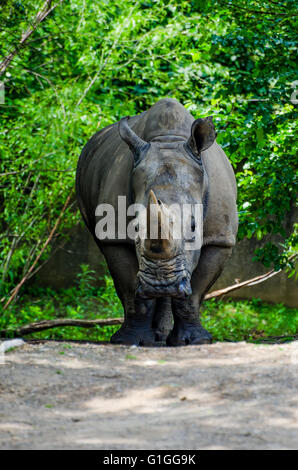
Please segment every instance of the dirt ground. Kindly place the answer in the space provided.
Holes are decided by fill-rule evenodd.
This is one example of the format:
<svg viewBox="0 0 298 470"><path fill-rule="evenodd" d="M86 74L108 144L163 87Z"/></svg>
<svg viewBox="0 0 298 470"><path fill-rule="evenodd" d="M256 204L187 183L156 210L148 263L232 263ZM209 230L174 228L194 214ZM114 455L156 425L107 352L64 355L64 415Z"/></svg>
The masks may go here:
<svg viewBox="0 0 298 470"><path fill-rule="evenodd" d="M297 390L298 342L281 345L258 345L242 343L217 343L209 345L174 348L148 348L117 346L108 344L89 344L46 342L34 344L27 344L5 353L0 366L0 449L7 449L239 449L298 449L298 403Z"/></svg>

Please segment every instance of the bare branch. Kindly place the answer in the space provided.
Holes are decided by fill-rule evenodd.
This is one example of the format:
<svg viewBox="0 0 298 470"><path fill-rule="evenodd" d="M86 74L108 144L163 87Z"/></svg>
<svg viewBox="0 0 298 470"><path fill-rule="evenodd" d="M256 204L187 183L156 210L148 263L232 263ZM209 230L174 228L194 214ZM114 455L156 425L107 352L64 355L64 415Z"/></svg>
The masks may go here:
<svg viewBox="0 0 298 470"><path fill-rule="evenodd" d="M243 287L249 287L260 283L265 281L281 272L282 271L281 269L277 271L272 270L264 274L248 280L232 285L220 290L214 291L206 295L205 294L204 300L208 300L208 299L220 297L225 294L229 293L235 290L239 289ZM298 255L298 253L294 253L293 255L289 257L289 261L294 260Z"/></svg>
<svg viewBox="0 0 298 470"><path fill-rule="evenodd" d="M47 320L33 323L25 325L16 329L12 329L4 330L0 331L0 337L7 337L7 335L11 334L14 336L22 336L42 331L47 329L65 326L72 326L90 328L98 326L102 327L107 326L122 324L123 322L123 318L114 318L110 319L91 320L71 319L65 319L53 320L49 321Z"/></svg>
<svg viewBox="0 0 298 470"><path fill-rule="evenodd" d="M49 236L43 246L40 252L26 274L20 282L14 289L10 297L6 303L3 308L4 311L16 296L22 286L27 280L29 276L34 269L46 248L53 237L56 230L61 221L62 218L69 203L73 193L73 189L72 189L61 211L51 232Z"/></svg>
<svg viewBox="0 0 298 470"><path fill-rule="evenodd" d="M13 51L9 53L7 57L0 63L0 76L3 75L9 65L14 58L19 52L22 48L28 39L36 29L39 24L58 6L64 1L62 0L52 6L53 0L46 0L44 5L42 9L38 12L33 22L33 25L26 30L22 35L21 39L18 45L14 49Z"/></svg>

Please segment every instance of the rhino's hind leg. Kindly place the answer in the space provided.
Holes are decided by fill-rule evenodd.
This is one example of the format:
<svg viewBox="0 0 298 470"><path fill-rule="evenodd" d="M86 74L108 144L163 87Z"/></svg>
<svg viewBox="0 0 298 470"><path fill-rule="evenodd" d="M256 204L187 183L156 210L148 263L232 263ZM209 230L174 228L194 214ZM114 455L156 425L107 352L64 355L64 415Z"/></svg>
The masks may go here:
<svg viewBox="0 0 298 470"><path fill-rule="evenodd" d="M171 298L167 297L164 297L156 299L156 306L152 324L155 335L155 341L158 342L166 341L166 339L173 326L173 317L171 303Z"/></svg>
<svg viewBox="0 0 298 470"><path fill-rule="evenodd" d="M152 322L155 306L155 300L143 300L135 296L136 280L138 269L138 265L134 247L129 245L118 245L102 244L100 247L107 262L110 273L113 279L116 291L122 303L124 310L124 322L120 329L111 337L110 341L115 344L152 345L155 340L155 335L152 326Z"/></svg>
<svg viewBox="0 0 298 470"><path fill-rule="evenodd" d="M205 294L215 282L221 273L223 269L225 262L229 257L232 251L232 248L213 246L207 246L202 248L200 259L197 267L193 273L192 280L192 294L189 299L183 301L176 299L172 299L172 307L174 319L174 326L167 338L167 344L171 346L176 346L190 344L202 344L211 343L212 339L212 335L207 330L202 327L199 317L199 309Z"/></svg>

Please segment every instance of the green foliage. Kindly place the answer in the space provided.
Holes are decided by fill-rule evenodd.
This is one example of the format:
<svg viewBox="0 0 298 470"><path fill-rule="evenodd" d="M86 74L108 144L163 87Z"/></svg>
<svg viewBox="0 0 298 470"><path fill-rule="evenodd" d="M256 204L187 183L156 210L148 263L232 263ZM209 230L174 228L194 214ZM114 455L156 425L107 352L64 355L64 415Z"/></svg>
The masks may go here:
<svg viewBox="0 0 298 470"><path fill-rule="evenodd" d="M123 309L120 301L115 291L111 277L106 276L102 279L103 287L95 287L95 280L94 271L90 270L88 265L81 265L81 273L78 274L76 285L70 288L57 291L49 288L44 288L28 287L26 294L22 296L17 305L13 304L8 307L2 314L0 318L0 330L9 329L13 329L29 323L44 320L50 320L62 318L83 319L91 319L118 317L122 317L123 313ZM114 326L110 326L103 328L97 327L98 326L88 329L81 327L61 327L30 335L30 337L48 339L61 339L65 340L72 339L83 340L109 340L110 336L120 327Z"/></svg>
<svg viewBox="0 0 298 470"><path fill-rule="evenodd" d="M297 334L298 328L298 309L294 309L288 308L281 304L270 305L265 303L258 299L254 299L249 301L221 301L209 300L204 303L202 315L202 323L210 332L215 340L220 341L247 341L254 342L268 338L282 336L291 339Z"/></svg>
<svg viewBox="0 0 298 470"><path fill-rule="evenodd" d="M125 359L128 360L137 360L137 357L135 355L127 354L126 353Z"/></svg>
<svg viewBox="0 0 298 470"><path fill-rule="evenodd" d="M239 237L255 237L259 240L270 234L280 233L284 241L282 246L268 244L257 251L257 259L277 269L286 265L287 256L294 251L294 237L286 237L284 219L292 203L295 192L295 157L297 149L295 138L295 110L290 98L293 92L292 84L296 79L296 51L295 18L297 3L293 1L263 1L183 0L107 1L76 0L60 3L36 29L25 44L19 48L18 43L44 3L40 0L4 1L0 14L0 55L6 56L18 46L18 51L1 79L5 84L5 104L0 106L1 119L0 142L0 200L4 207L0 217L2 231L0 257L1 295L7 296L12 287L20 280L40 251L73 187L76 163L82 147L98 129L118 120L123 116L142 112L159 99L167 96L177 98L197 117L212 114L218 131L218 140L228 155L237 173L240 218ZM65 234L81 218L71 204L58 228L57 235ZM45 260L49 254L49 247L40 260Z"/></svg>

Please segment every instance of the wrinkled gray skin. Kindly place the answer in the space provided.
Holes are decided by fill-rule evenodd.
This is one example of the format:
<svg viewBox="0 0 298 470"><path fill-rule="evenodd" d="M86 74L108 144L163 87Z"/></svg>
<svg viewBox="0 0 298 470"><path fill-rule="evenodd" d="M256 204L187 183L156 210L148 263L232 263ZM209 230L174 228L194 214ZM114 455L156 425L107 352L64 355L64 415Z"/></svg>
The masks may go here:
<svg viewBox="0 0 298 470"><path fill-rule="evenodd" d="M166 339L168 345L202 344L211 342L211 335L200 325L199 310L203 297L219 276L233 248L237 231L236 185L233 170L224 152L215 140L216 135L211 118L195 120L181 104L172 99L163 99L142 114L122 120L101 130L92 137L83 149L77 168L76 190L80 209L87 226L106 259L118 295L123 305L125 314L124 324L111 338L112 343L147 345ZM97 220L95 210L98 204L107 203L114 205L117 219L117 206L118 196L127 196L127 204L141 203L149 208L157 201L162 214L172 203L202 203L204 207L203 227L199 227L203 237L203 247L199 250L185 250L185 240L148 240L115 239L99 241L94 233Z"/></svg>

